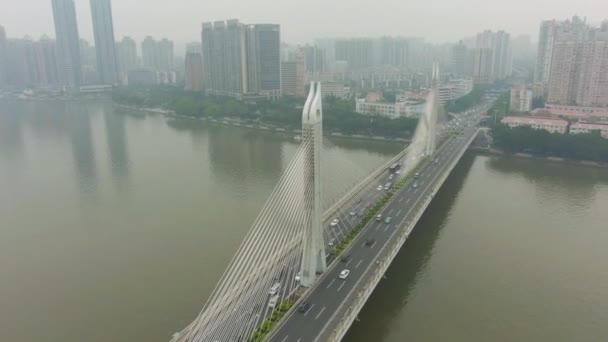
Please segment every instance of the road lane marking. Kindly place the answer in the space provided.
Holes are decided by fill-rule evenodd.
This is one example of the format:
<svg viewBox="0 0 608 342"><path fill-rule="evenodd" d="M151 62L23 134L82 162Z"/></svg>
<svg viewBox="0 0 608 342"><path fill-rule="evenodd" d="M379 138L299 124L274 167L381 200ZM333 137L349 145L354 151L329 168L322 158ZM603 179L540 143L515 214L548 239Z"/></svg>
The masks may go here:
<svg viewBox="0 0 608 342"><path fill-rule="evenodd" d="M414 194L416 194L418 190L417 188L415 191L414 189Z"/></svg>
<svg viewBox="0 0 608 342"><path fill-rule="evenodd" d="M355 269L359 267L363 260L361 259L357 264L355 267Z"/></svg>
<svg viewBox="0 0 608 342"><path fill-rule="evenodd" d="M390 227L390 225L387 225L385 229L384 228L385 233Z"/></svg>
<svg viewBox="0 0 608 342"><path fill-rule="evenodd" d="M305 317L309 312L311 312L315 304L312 304L308 311L305 313L304 314Z"/></svg>
<svg viewBox="0 0 608 342"><path fill-rule="evenodd" d="M301 338L300 338L296 341L299 342L301 341Z"/></svg>
<svg viewBox="0 0 608 342"><path fill-rule="evenodd" d="M402 209L401 211L400 209L396 215L397 217L400 216L401 212L402 214Z"/></svg>
<svg viewBox="0 0 608 342"><path fill-rule="evenodd" d="M334 283L335 279L336 278L332 279L332 280L327 287L328 288Z"/></svg>
<svg viewBox="0 0 608 342"><path fill-rule="evenodd" d="M392 208L388 213L389 216L392 214L393 210Z"/></svg>
<svg viewBox="0 0 608 342"><path fill-rule="evenodd" d="M402 202L403 198L404 197L400 197L398 201L400 204Z"/></svg>
<svg viewBox="0 0 608 342"><path fill-rule="evenodd" d="M407 198L409 199L406 201L406 204L410 202L411 198Z"/></svg>
<svg viewBox="0 0 608 342"><path fill-rule="evenodd" d="M339 288L337 289L338 293L345 284L345 282L343 282L339 287Z"/></svg>
<svg viewBox="0 0 608 342"><path fill-rule="evenodd" d="M319 312L315 318L316 321L324 311L325 309L325 307L323 307L320 312Z"/></svg>
<svg viewBox="0 0 608 342"><path fill-rule="evenodd" d="M346 262L345 266L348 266L348 263L349 265L352 260L352 258L350 259Z"/></svg>
<svg viewBox="0 0 608 342"><path fill-rule="evenodd" d="M287 340L288 336L287 334L283 340L281 341L284 342Z"/></svg>

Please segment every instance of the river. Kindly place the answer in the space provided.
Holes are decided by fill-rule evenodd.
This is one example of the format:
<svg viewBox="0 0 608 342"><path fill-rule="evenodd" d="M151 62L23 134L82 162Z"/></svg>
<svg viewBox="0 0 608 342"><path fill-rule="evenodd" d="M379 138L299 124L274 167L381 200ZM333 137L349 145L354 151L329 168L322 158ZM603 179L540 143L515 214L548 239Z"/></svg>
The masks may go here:
<svg viewBox="0 0 608 342"><path fill-rule="evenodd" d="M67 103L5 102L0 105L0 341L94 341L164 341L195 318L298 146L291 136L153 115L115 113L110 103ZM467 154L447 181L344 341L460 341L487 340L600 341L608 337L608 267L608 230L608 174L606 170L509 158ZM339 140L327 159L327 196L338 196L351 182L401 149L397 143L347 140Z"/></svg>

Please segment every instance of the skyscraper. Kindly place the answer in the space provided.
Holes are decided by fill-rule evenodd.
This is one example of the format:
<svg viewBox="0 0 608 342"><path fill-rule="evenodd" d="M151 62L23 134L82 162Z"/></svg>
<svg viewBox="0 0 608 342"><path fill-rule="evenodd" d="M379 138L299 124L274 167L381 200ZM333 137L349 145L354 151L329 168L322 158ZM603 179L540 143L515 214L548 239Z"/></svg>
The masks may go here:
<svg viewBox="0 0 608 342"><path fill-rule="evenodd" d="M573 41L581 41L586 35L590 28L583 20L576 16L569 20L562 21L550 20L541 22L539 33L539 38L537 52L537 58L534 77L534 81L546 85L549 83L549 75L551 71L551 67L553 55L554 46L557 40L567 38Z"/></svg>
<svg viewBox="0 0 608 342"><path fill-rule="evenodd" d="M185 90L190 91L203 91L203 69L202 56L200 52L187 52L185 59Z"/></svg>
<svg viewBox="0 0 608 342"><path fill-rule="evenodd" d="M256 84L251 86L252 90L274 97L280 96L281 82L280 72L281 68L280 43L280 26L275 24L255 24L248 27L250 34L248 34L248 45L255 47L252 49L248 49L247 64L247 69L252 71L257 74L253 78L257 80Z"/></svg>
<svg viewBox="0 0 608 342"><path fill-rule="evenodd" d="M458 44L452 47L451 56L452 61L451 62L452 69L453 73L461 77L467 75L467 59L468 53L467 48L461 39Z"/></svg>
<svg viewBox="0 0 608 342"><path fill-rule="evenodd" d="M340 39L335 41L335 57L337 61L340 60L347 61L349 70L354 71L360 70L372 67L374 58L373 42L372 39L364 38L354 38L352 39Z"/></svg>
<svg viewBox="0 0 608 342"><path fill-rule="evenodd" d="M121 42L116 43L116 52L118 61L118 65L121 83L125 84L127 80L128 71L133 68L137 67L137 51L136 42L132 38L128 37L124 37Z"/></svg>
<svg viewBox="0 0 608 342"><path fill-rule="evenodd" d="M511 60L512 56L511 49L509 42L509 34L503 31L494 32L487 30L478 34L476 41L475 59L474 76L476 83L490 83L499 80L503 80L511 75L512 62ZM488 57L489 59L489 67L488 64Z"/></svg>
<svg viewBox="0 0 608 342"><path fill-rule="evenodd" d="M583 37L573 32L569 34L558 33L553 45L553 50L549 74L547 102L553 104L591 106L608 106L608 21L599 28L589 28Z"/></svg>
<svg viewBox="0 0 608 342"><path fill-rule="evenodd" d="M174 69L174 46L173 42L167 39L163 39L157 42L153 37L147 36L142 43L142 58L144 67L152 70L166 72Z"/></svg>
<svg viewBox="0 0 608 342"><path fill-rule="evenodd" d="M208 93L238 97L248 93L264 94L271 98L280 94L280 26L271 24L251 25L245 25L236 20L229 20L202 24L203 67L205 80L205 88Z"/></svg>
<svg viewBox="0 0 608 342"><path fill-rule="evenodd" d="M55 28L59 71L62 82L62 84L73 90L78 88L81 83L81 66L80 55L79 38L75 8L73 0L52 0L52 4Z"/></svg>
<svg viewBox="0 0 608 342"><path fill-rule="evenodd" d="M99 78L99 82L106 84L116 84L118 79L118 72L112 14L111 4L111 0L90 0L91 11L92 17L95 41L97 66L97 73Z"/></svg>

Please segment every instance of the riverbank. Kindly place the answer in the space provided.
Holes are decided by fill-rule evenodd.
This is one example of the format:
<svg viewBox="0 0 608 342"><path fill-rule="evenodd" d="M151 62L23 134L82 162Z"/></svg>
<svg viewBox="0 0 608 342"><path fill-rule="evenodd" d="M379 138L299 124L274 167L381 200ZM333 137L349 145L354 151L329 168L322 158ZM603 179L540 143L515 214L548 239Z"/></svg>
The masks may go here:
<svg viewBox="0 0 608 342"><path fill-rule="evenodd" d="M577 160L558 157L546 156L542 156L526 153L514 153L516 154L507 153L501 150L493 148L489 149L470 147L469 151L483 155L492 156L512 157L517 158L533 159L551 163L567 164L572 165L586 166L598 168L608 168L608 163L602 163L593 161L583 160Z"/></svg>
<svg viewBox="0 0 608 342"><path fill-rule="evenodd" d="M115 107L130 111L143 113L158 114L173 118L179 118L196 120L218 124L240 127L250 129L274 132L297 136L301 134L301 130L290 127L275 125L258 121L245 120L227 117L217 119L205 117L198 117L178 114L173 111L160 108L140 108L114 103ZM401 138L378 136L355 134L349 134L333 131L329 132L325 129L326 135L338 138L364 140L382 141L403 142L409 142L410 140L405 138Z"/></svg>

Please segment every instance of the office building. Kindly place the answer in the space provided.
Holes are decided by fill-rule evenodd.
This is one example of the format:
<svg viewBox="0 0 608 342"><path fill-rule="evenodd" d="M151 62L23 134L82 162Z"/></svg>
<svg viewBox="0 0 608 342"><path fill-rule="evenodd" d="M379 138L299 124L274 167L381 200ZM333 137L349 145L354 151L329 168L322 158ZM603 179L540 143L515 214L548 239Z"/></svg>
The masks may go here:
<svg viewBox="0 0 608 342"><path fill-rule="evenodd" d="M185 91L203 91L203 69L202 54L199 52L187 52L185 59Z"/></svg>
<svg viewBox="0 0 608 342"><path fill-rule="evenodd" d="M126 84L128 77L128 71L138 66L137 48L136 43L132 38L128 37L124 37L121 41L116 43L116 51L118 62L119 75L119 79L121 83Z"/></svg>
<svg viewBox="0 0 608 342"><path fill-rule="evenodd" d="M511 87L510 96L510 110L513 112L529 112L532 108L532 102L534 93L532 87L527 85L515 85Z"/></svg>
<svg viewBox="0 0 608 342"><path fill-rule="evenodd" d="M73 90L79 89L81 81L81 66L80 55L79 36L75 8L73 0L52 0L52 4L56 39L57 49L57 60L62 84Z"/></svg>
<svg viewBox="0 0 608 342"><path fill-rule="evenodd" d="M281 84L280 70L281 66L280 37L280 25L268 24L245 25L234 19L232 20L203 23L202 28L203 68L206 92L211 94L231 96L241 98L243 94L262 94L269 98L275 98L280 96Z"/></svg>
<svg viewBox="0 0 608 342"><path fill-rule="evenodd" d="M493 82L492 73L493 51L489 48L475 48L473 51L473 79L476 84L487 84Z"/></svg>
<svg viewBox="0 0 608 342"><path fill-rule="evenodd" d="M91 13L92 17L96 56L98 81L103 84L108 84L112 85L117 83L118 79L118 65L116 52L112 13L111 0L90 0Z"/></svg>
<svg viewBox="0 0 608 342"><path fill-rule="evenodd" d="M281 63L281 89L282 95L287 95L299 97L303 97L306 95L305 90L305 65L303 57L300 57L293 61L285 61Z"/></svg>
<svg viewBox="0 0 608 342"><path fill-rule="evenodd" d="M198 53L202 54L202 44L199 42L191 42L186 45L186 53L192 52L194 53Z"/></svg>
<svg viewBox="0 0 608 342"><path fill-rule="evenodd" d="M438 87L438 99L440 104L444 105L449 101L453 101L470 93L473 89L473 83L472 79L452 79Z"/></svg>

